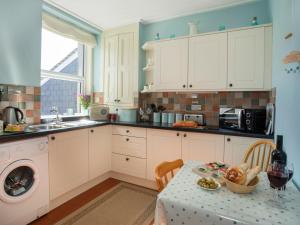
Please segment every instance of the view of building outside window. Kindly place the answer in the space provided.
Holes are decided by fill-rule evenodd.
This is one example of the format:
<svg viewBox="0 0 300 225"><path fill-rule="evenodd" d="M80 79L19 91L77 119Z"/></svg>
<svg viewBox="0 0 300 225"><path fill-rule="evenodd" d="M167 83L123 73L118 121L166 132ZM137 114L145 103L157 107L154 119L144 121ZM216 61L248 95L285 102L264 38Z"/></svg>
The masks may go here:
<svg viewBox="0 0 300 225"><path fill-rule="evenodd" d="M84 54L84 46L81 44L73 40L43 29L42 32L42 46L41 69L41 116L51 115L51 108L55 106L58 110L59 114L70 115L80 112L78 97L78 95L82 93L82 88L84 84L83 64Z"/></svg>

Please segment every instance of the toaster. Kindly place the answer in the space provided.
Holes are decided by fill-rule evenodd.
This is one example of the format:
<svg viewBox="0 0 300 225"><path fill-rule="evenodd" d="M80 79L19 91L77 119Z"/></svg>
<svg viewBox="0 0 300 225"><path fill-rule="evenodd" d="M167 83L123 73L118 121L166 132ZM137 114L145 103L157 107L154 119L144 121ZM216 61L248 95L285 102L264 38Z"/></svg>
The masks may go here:
<svg viewBox="0 0 300 225"><path fill-rule="evenodd" d="M96 104L92 104L94 105L91 105L89 113L90 120L107 120L108 118L109 111L109 107L105 105Z"/></svg>

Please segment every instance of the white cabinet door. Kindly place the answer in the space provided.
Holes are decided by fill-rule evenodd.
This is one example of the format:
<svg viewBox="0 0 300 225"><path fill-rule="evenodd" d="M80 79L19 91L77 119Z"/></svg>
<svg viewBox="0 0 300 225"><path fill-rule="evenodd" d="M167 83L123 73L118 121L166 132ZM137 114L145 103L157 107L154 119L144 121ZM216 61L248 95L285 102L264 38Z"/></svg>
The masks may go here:
<svg viewBox="0 0 300 225"><path fill-rule="evenodd" d="M88 165L89 161L88 156L88 129L80 130L54 134L49 136L49 169L50 191L50 200L54 199L63 194L64 194L73 189L88 181L89 175L88 177L89 170Z"/></svg>
<svg viewBox="0 0 300 225"><path fill-rule="evenodd" d="M173 131L166 131L154 129L147 129L147 179L151 180L155 180L155 167L161 163L165 161L172 161L181 158L181 136L179 132Z"/></svg>
<svg viewBox="0 0 300 225"><path fill-rule="evenodd" d="M182 143L182 158L184 161L191 160L198 160L204 163L216 161L223 161L224 147L224 137L223 135L219 135L199 133L185 133L183 134Z"/></svg>
<svg viewBox="0 0 300 225"><path fill-rule="evenodd" d="M134 83L133 79L134 57L134 34L132 33L126 33L124 34L120 34L119 36L118 53L118 76L117 80L118 100L120 104L127 104L132 103L133 99L133 83Z"/></svg>
<svg viewBox="0 0 300 225"><path fill-rule="evenodd" d="M228 88L233 89L262 89L264 86L264 58L265 54L264 37L264 27L259 28L255 28L244 30L228 32Z"/></svg>
<svg viewBox="0 0 300 225"><path fill-rule="evenodd" d="M109 104L110 103L114 103L117 98L118 93L117 92L117 86L118 66L118 35L114 35L105 38L105 60L104 69L105 93L104 91L105 97L105 103Z"/></svg>
<svg viewBox="0 0 300 225"><path fill-rule="evenodd" d="M89 129L89 155L88 153L89 159L89 179L92 179L97 177L111 170L111 146L112 130L111 126L100 126L102 127L97 127Z"/></svg>
<svg viewBox="0 0 300 225"><path fill-rule="evenodd" d="M154 85L157 90L183 90L187 89L187 82L188 60L188 37L183 39L173 40L167 41L163 41L157 44L155 48L155 64Z"/></svg>
<svg viewBox="0 0 300 225"><path fill-rule="evenodd" d="M198 90L222 89L226 88L227 76L227 33L221 33L219 34L205 35L201 36L193 37L189 39L189 61L188 84L188 88Z"/></svg>
<svg viewBox="0 0 300 225"><path fill-rule="evenodd" d="M242 161L245 153L247 151L251 144L255 143L257 141L261 139L253 138L242 137L232 136L225 136L225 145L224 158L224 162L229 164L230 165L237 165L241 164Z"/></svg>

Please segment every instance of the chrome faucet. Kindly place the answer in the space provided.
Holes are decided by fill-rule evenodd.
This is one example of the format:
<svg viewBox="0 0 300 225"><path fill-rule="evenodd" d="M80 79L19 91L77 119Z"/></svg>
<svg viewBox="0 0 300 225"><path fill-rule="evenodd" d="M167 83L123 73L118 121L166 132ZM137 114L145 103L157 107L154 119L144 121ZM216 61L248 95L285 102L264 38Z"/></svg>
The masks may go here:
<svg viewBox="0 0 300 225"><path fill-rule="evenodd" d="M52 106L50 111L51 113L55 113L56 114L56 118L52 120L54 121L52 122L55 122L57 124L61 122L61 118L60 120L59 115L58 107L54 106Z"/></svg>

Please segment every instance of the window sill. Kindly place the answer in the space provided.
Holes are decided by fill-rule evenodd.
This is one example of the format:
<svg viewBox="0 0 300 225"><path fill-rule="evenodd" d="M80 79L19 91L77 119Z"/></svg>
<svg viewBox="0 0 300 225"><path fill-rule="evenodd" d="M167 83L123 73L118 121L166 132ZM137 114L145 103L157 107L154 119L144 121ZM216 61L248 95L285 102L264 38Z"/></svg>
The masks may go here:
<svg viewBox="0 0 300 225"><path fill-rule="evenodd" d="M74 115L59 115L59 118L61 118L63 122L64 121L72 121L79 120L84 118L88 118L89 116L85 114L77 113ZM47 123L51 121L56 118L56 115L43 115L45 116L41 116L41 123Z"/></svg>

